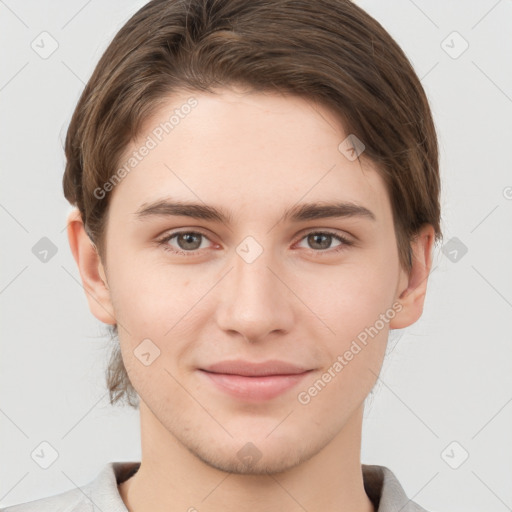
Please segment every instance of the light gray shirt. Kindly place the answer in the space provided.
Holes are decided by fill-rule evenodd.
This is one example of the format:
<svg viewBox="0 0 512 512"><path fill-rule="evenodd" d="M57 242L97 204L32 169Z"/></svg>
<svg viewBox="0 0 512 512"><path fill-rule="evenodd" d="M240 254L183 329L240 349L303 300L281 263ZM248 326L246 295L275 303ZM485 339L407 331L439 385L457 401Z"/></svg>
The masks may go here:
<svg viewBox="0 0 512 512"><path fill-rule="evenodd" d="M139 469L140 462L110 462L104 466L100 473L90 482L82 487L69 490L49 497L37 499L23 504L15 505L0 509L0 512L128 512L116 486L130 477ZM362 464L363 479L365 491L374 505L377 512L428 512L423 508L409 499L393 472L385 466Z"/></svg>

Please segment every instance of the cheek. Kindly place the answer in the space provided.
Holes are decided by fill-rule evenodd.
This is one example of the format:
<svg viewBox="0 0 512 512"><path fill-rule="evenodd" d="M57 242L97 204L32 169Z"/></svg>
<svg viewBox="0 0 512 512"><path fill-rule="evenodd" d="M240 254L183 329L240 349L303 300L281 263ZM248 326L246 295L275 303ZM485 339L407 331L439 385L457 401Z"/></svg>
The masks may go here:
<svg viewBox="0 0 512 512"><path fill-rule="evenodd" d="M334 394L359 393L357 389L363 392L369 392L375 381L380 370L385 354L389 330L389 323L394 317L396 312L392 307L393 303L394 277L392 271L384 265L379 265L373 260L372 265L340 269L334 278L326 297L321 300L324 321L335 332L326 334L324 341L328 354L324 371L331 370L325 379L334 382L328 386Z"/></svg>
<svg viewBox="0 0 512 512"><path fill-rule="evenodd" d="M296 398L301 405L307 405L306 409L311 417L317 417L332 412L333 403L339 413L339 422L361 404L375 384L384 359L389 330L389 321L394 317L389 281L377 272L358 272L355 268L353 272L348 272L333 285L328 294L328 299L317 303L322 317L333 331L325 334L320 341L323 348L323 367L314 378L299 390L302 394Z"/></svg>
<svg viewBox="0 0 512 512"><path fill-rule="evenodd" d="M140 395L145 397L144 390L167 389L179 394L180 390L170 373L177 375L176 362L185 359L187 354L194 350L198 327L203 325L206 315L204 304L200 300L207 290L200 279L193 279L177 268L137 264L133 259L121 261L112 274L113 287L112 294L115 315L119 325L119 334L124 363L130 379Z"/></svg>
<svg viewBox="0 0 512 512"><path fill-rule="evenodd" d="M118 321L126 324L128 331L149 337L150 334L160 337L169 330L190 307L188 306L200 292L195 293L193 284L189 276L176 266L149 263L141 257L129 257L118 255L118 262L109 275L113 284L111 288L111 295L115 313Z"/></svg>
<svg viewBox="0 0 512 512"><path fill-rule="evenodd" d="M324 278L323 294L318 287L303 291L317 306L329 320L337 334L343 334L343 338L356 335L358 331L372 324L392 306L397 277L393 272L393 267L373 261L366 264L341 265Z"/></svg>

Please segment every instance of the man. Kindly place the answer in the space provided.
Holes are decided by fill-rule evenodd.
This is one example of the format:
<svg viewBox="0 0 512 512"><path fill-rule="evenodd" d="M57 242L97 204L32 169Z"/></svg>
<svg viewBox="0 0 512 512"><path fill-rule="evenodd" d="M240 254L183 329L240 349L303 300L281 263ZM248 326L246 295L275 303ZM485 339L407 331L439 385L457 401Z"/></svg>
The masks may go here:
<svg viewBox="0 0 512 512"><path fill-rule="evenodd" d="M422 314L434 242L440 238L439 179L436 135L424 91L406 58L387 32L361 9L347 1L194 0L187 2L157 0L148 3L124 25L103 55L76 108L66 139L65 196L77 207L68 218L68 236L92 313L119 336L119 350L109 369L110 401L140 399L142 462L110 463L88 486L5 510L12 512L59 509L146 512L177 510L200 511L422 511L421 507L408 499L393 473L384 466L361 465L360 454L364 401L376 382L384 357L389 330L411 326Z"/></svg>

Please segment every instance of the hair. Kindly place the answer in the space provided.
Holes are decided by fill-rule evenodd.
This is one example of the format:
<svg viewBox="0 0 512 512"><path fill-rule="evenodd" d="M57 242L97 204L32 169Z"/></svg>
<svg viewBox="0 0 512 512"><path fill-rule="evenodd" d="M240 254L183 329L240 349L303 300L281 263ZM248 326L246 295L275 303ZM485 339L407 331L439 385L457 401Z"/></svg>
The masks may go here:
<svg viewBox="0 0 512 512"><path fill-rule="evenodd" d="M97 193L115 175L126 147L139 135L142 124L154 114L168 97L177 91L215 92L217 88L240 86L259 92L274 92L297 95L318 102L336 113L347 134L354 135L366 145L362 157L374 163L385 184L391 203L400 265L409 272L412 265L412 242L423 224L433 225L436 243L442 238L440 223L440 185L437 136L426 94L407 57L388 32L364 10L347 0L152 0L135 13L117 33L99 61L79 100L70 122L65 141L66 166L63 181L64 196L79 209L85 228L101 259L105 262L105 231L110 194L103 197ZM138 397L127 375L119 347L115 342L106 376L111 405L124 398L135 408ZM117 325L110 328L113 339L117 338Z"/></svg>

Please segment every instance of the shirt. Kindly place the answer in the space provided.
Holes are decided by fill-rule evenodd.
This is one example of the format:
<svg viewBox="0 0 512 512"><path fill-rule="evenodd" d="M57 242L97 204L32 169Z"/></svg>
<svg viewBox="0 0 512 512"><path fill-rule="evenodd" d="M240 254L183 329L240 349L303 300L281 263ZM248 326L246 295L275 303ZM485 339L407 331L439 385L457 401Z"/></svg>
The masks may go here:
<svg viewBox="0 0 512 512"><path fill-rule="evenodd" d="M0 510L2 512L129 512L119 493L117 485L131 477L139 468L141 462L108 462L93 480L81 488L76 488L48 497L38 499L22 504L10 506ZM377 512L428 512L423 508L409 499L393 472L385 466L362 464L363 480L365 491L372 502Z"/></svg>

